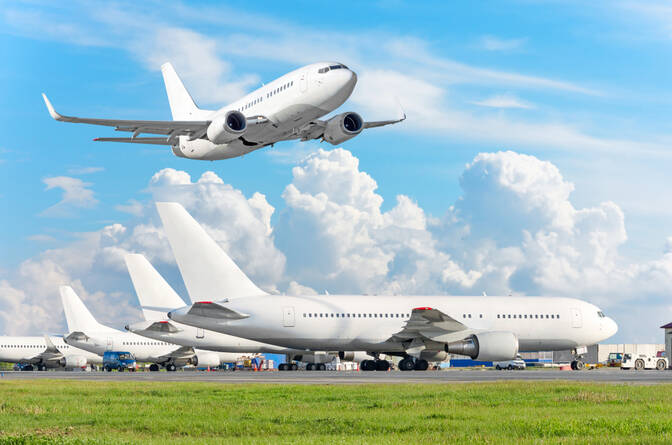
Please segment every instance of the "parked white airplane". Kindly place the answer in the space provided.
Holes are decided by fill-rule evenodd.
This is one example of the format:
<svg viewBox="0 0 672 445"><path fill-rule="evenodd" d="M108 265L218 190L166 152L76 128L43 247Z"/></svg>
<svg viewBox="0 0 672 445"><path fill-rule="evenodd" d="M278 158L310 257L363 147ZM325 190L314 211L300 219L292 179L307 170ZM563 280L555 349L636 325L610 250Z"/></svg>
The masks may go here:
<svg viewBox="0 0 672 445"><path fill-rule="evenodd" d="M196 350L190 347L182 347L163 341L151 340L135 334L125 332L100 324L89 311L81 300L70 286L60 286L60 292L68 326L69 334L64 338L67 344L101 355L106 351L120 351L132 353L138 362L151 362L150 371L159 371L159 365L163 366L169 371L175 371L177 367L192 364L196 366L213 367L219 366L223 362L234 362L238 355Z"/></svg>
<svg viewBox="0 0 672 445"><path fill-rule="evenodd" d="M428 362L444 359L447 353L466 355L477 360L506 360L514 358L519 352L574 349L580 351L583 347L599 342L616 334L617 324L594 305L577 299L545 297L429 296L375 296L353 295L283 296L258 294L235 298L224 294L206 293L207 284L220 277L209 277L203 264L227 255L219 248L217 252L208 250L202 239L204 231L179 203L156 203L184 280L189 288L196 286L200 291L191 295L205 300L169 313L170 319L189 325L282 346L315 350L366 351L371 353L404 356L399 366L402 370L427 369ZM364 370L389 369L386 360L367 361L361 363ZM582 361L576 360L572 367L582 368Z"/></svg>
<svg viewBox="0 0 672 445"><path fill-rule="evenodd" d="M56 112L44 93L42 94L50 114L57 121L100 125L114 127L118 131L133 132L131 137L116 137L98 138L93 140L147 144L170 145L175 156L203 160L217 160L237 157L280 141L298 139L302 141L320 139L336 145L355 137L365 129L397 123L405 119L405 115L399 119L385 121L365 122L359 114L352 112L345 112L325 120L318 119L341 106L351 95L357 80L356 74L344 65L337 62L321 62L301 67L267 84L236 101L217 110L204 110L197 107L170 63L162 65L162 71L171 110L174 121L116 120L63 116ZM137 137L142 134L158 134L164 137Z"/></svg>
<svg viewBox="0 0 672 445"><path fill-rule="evenodd" d="M65 343L61 336L42 336L44 337L32 336L17 337L9 336L0 336L0 362L18 363L25 365L22 370L32 371L34 367L42 371L48 368L63 368L67 369L84 368L88 364L102 364L102 357L87 351L79 349Z"/></svg>
<svg viewBox="0 0 672 445"><path fill-rule="evenodd" d="M292 360L307 362L307 370L326 370L325 364L333 360L336 354L320 351L308 352L303 349L288 348L254 341L178 323L167 318L167 312L176 308L184 307L185 303L173 289L152 266L142 254L129 254L124 258L146 320L127 325L126 329L131 332L149 338L205 350L224 352L236 352L248 355L259 353L285 354ZM246 296L245 290L235 284L248 279L232 261L229 268L220 268L217 275L220 276L227 271L238 278L229 277L221 282L222 292L232 296ZM255 293L262 292L259 288Z"/></svg>

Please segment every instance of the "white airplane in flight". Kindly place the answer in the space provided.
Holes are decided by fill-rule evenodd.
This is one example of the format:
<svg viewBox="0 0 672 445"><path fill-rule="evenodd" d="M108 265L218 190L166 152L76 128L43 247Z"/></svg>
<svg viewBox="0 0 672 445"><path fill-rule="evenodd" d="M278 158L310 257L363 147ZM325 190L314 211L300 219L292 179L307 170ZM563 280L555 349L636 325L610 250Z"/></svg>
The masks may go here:
<svg viewBox="0 0 672 445"><path fill-rule="evenodd" d="M31 371L35 368L41 371L51 368L63 368L67 369L84 368L88 364L102 364L102 357L87 351L79 349L65 343L61 336L46 336L41 337L33 336L16 337L12 336L0 336L0 362L18 363L24 365L21 370Z"/></svg>
<svg viewBox="0 0 672 445"><path fill-rule="evenodd" d="M340 144L358 135L365 129L397 123L405 119L405 115L395 120L365 122L360 115L354 112L341 113L326 120L319 119L338 108L350 97L357 80L356 74L340 62L321 62L301 67L267 84L236 101L217 110L204 110L197 107L170 63L161 66L172 115L173 121L119 120L71 117L58 114L44 93L43 97L51 117L58 121L108 126L118 131L132 132L132 137L109 137L93 139L99 141L168 145L176 156L201 160L217 160L237 157L281 141L298 139L302 141L321 139L335 145ZM141 137L140 134L158 134L162 137Z"/></svg>
<svg viewBox="0 0 672 445"><path fill-rule="evenodd" d="M226 354L207 351L195 350L190 347L181 347L164 341L150 340L144 337L131 333L124 332L98 323L81 300L70 286L60 286L60 292L68 326L69 333L65 338L66 343L73 346L96 354L103 355L105 351L120 351L132 353L138 362L144 362L151 363L150 371L158 371L160 365L165 367L167 371L174 371L179 367L191 364L195 366L212 367L218 366L223 362L234 362L240 354Z"/></svg>
<svg viewBox="0 0 672 445"><path fill-rule="evenodd" d="M448 354L465 355L477 360L496 361L512 359L520 352L572 349L577 357L586 347L610 337L617 332L617 324L597 307L587 302L571 298L484 296L375 296L353 295L289 296L268 295L254 291L252 282L240 282L241 286L251 287L248 295L235 298L222 293L190 292L192 296L204 300L168 313L171 319L181 323L285 347L316 350L366 351L377 358L381 354L402 356L399 366L402 370L426 370L430 361L440 361ZM179 203L156 203L171 245L182 247L173 250L185 283L190 287L207 290L207 284L223 278L209 275L202 263L218 260L226 253L206 250L202 238L202 229ZM364 361L360 367L365 370L386 370L390 366L386 360ZM578 356L571 366L578 369L584 366Z"/></svg>

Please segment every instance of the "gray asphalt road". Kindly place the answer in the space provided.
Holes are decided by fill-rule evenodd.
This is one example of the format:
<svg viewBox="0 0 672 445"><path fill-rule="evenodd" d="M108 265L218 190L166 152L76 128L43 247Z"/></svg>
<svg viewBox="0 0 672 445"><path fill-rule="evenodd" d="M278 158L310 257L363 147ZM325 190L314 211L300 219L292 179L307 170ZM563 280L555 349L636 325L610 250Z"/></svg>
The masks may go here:
<svg viewBox="0 0 672 445"><path fill-rule="evenodd" d="M4 372L0 380L17 379L46 379L106 381L156 381L187 382L198 381L228 383L313 384L418 383L492 382L497 381L571 381L609 383L647 384L672 383L672 371L625 371L618 369L606 369L575 371L543 370L509 371L483 370L452 369L443 371L419 371L403 372L399 371L379 372L277 371L270 372L232 371L205 372L199 371L117 373L48 371L44 372Z"/></svg>

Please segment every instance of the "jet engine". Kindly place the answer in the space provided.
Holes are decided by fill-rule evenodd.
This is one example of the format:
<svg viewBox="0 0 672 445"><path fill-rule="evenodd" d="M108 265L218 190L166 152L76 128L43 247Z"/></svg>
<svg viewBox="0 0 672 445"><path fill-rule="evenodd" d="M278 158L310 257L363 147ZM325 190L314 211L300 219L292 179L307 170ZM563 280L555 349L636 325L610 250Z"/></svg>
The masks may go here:
<svg viewBox="0 0 672 445"><path fill-rule="evenodd" d="M220 361L218 355L213 353L200 353L195 355L192 359L192 365L199 367L216 367L220 366Z"/></svg>
<svg viewBox="0 0 672 445"><path fill-rule="evenodd" d="M333 145L336 145L346 141L354 137L360 133L364 126L364 122L362 118L359 114L352 112L346 112L333 117L327 121L325 131L323 136L325 140Z"/></svg>
<svg viewBox="0 0 672 445"><path fill-rule="evenodd" d="M61 358L59 362L60 366L67 369L82 368L87 365L87 361L85 357L78 355L69 355Z"/></svg>
<svg viewBox="0 0 672 445"><path fill-rule="evenodd" d="M504 331L495 331L475 334L463 340L445 344L445 351L452 354L456 354L468 356L475 360L492 361L500 361L513 359L518 352L519 346L517 337L512 332Z"/></svg>
<svg viewBox="0 0 672 445"><path fill-rule="evenodd" d="M223 115L216 117L210 124L207 129L207 137L212 143L219 144L226 144L242 136L247 131L247 125L245 116L239 111L232 110Z"/></svg>
<svg viewBox="0 0 672 445"><path fill-rule="evenodd" d="M339 351L338 354L339 358L343 361L349 361L360 362L364 360L370 360L374 357L362 351Z"/></svg>

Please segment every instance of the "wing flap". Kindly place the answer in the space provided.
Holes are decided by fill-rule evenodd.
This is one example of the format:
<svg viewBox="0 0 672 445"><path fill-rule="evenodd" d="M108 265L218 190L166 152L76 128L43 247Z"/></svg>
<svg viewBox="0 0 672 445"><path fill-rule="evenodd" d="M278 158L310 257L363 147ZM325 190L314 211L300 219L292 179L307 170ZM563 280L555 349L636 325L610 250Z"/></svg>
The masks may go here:
<svg viewBox="0 0 672 445"><path fill-rule="evenodd" d="M134 143L140 144L163 145L173 145L173 141L169 138L159 137L147 137L125 138L120 137L115 139L114 137L108 138L103 137L101 138L95 138L94 141L99 142L111 142Z"/></svg>
<svg viewBox="0 0 672 445"><path fill-rule="evenodd" d="M441 349L443 344L454 341L461 340L475 331L448 315L436 309L425 307L420 307L412 310L411 316L401 331L393 335L390 340L402 343L406 352L410 355L418 357L425 349L434 350Z"/></svg>

